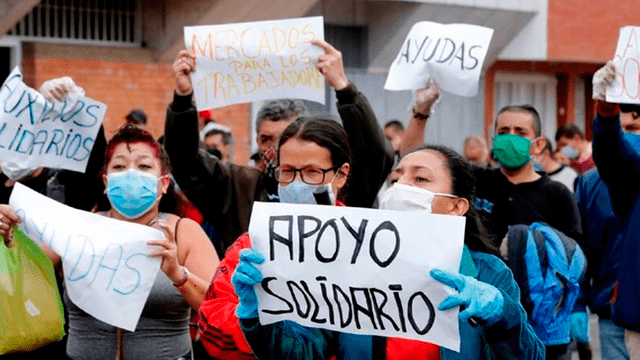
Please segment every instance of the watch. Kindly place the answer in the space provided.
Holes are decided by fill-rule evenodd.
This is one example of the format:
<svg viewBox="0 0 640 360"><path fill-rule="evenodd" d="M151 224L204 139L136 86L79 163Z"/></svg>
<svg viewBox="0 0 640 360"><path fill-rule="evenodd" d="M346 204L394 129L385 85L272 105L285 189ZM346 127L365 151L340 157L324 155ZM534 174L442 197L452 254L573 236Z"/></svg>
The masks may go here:
<svg viewBox="0 0 640 360"><path fill-rule="evenodd" d="M188 280L190 273L186 267L184 265L183 268L183 278L177 282L174 282L173 285L177 287L179 287L185 284Z"/></svg>
<svg viewBox="0 0 640 360"><path fill-rule="evenodd" d="M413 109L412 107L412 116L415 118L422 120L426 120L428 119L430 115L417 112L414 107Z"/></svg>

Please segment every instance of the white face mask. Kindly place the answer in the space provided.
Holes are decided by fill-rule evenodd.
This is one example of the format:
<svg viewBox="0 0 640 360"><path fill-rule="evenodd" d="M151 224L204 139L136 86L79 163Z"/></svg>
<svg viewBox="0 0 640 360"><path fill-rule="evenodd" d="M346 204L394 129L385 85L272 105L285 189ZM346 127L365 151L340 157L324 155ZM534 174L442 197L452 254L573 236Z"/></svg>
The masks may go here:
<svg viewBox="0 0 640 360"><path fill-rule="evenodd" d="M416 211L425 211L432 214L432 203L435 196L442 196L454 198L457 198L457 196L441 193L435 193L426 189L399 183L396 183L383 194L379 209L389 210Z"/></svg>
<svg viewBox="0 0 640 360"><path fill-rule="evenodd" d="M2 171L6 176L12 180L17 181L22 179L30 175L37 170L37 167L33 168L28 168L30 167L25 168L24 165L19 165L11 161L1 162Z"/></svg>

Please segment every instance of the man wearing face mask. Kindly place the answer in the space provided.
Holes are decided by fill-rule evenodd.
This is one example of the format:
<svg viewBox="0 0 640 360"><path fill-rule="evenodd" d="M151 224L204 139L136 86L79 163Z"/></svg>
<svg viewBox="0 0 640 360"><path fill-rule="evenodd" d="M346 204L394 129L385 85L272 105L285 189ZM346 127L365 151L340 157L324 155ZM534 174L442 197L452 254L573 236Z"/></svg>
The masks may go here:
<svg viewBox="0 0 640 360"><path fill-rule="evenodd" d="M475 172L477 179L476 207L485 218L488 227L498 243L505 236L509 225L520 224L528 225L537 221L546 223L574 239L581 241L581 223L576 201L567 187L550 179L548 175L535 172L532 156L539 156L545 145L545 141L541 134L540 118L536 110L530 105L504 107L500 110L496 119L493 152L500 165L498 169L490 170L477 168Z"/></svg>
<svg viewBox="0 0 640 360"><path fill-rule="evenodd" d="M611 318L615 324L624 328L624 343L630 359L640 359L640 313L638 306L640 295L640 225L640 155L632 144L637 138L632 135L624 134L622 130L637 132L640 127L638 112L640 108L637 104L620 104L606 102L606 92L618 75L615 65L611 61L595 73L593 79L593 98L596 102L596 117L593 124L594 135L593 154L600 175L607 187L611 200L611 205L615 213L622 221L620 237L619 257L616 262L618 270L614 277L615 282L613 296L610 300L611 306Z"/></svg>
<svg viewBox="0 0 640 360"><path fill-rule="evenodd" d="M543 171L548 174L550 178L563 184L571 191L573 191L575 181L578 176L578 173L570 167L555 160L553 156L553 149L550 140L544 137L545 145L542 151L538 156L534 158L534 169L537 171Z"/></svg>
<svg viewBox="0 0 640 360"><path fill-rule="evenodd" d="M582 240L580 217L575 199L567 187L551 179L545 174L535 172L533 157L538 157L544 146L544 140L541 134L541 122L538 112L531 105L508 106L500 110L496 119L493 154L499 163L499 167L494 169L474 167L477 183L475 205L483 218L485 226L498 246L506 234L509 225L520 224L528 225L534 222L544 222L578 241ZM407 134L401 146L401 153L405 153L421 144L424 140L427 121L435 103L429 103L428 113L421 109L426 102L428 92L439 91L435 83L417 91L416 99L411 118L407 127Z"/></svg>
<svg viewBox="0 0 640 360"><path fill-rule="evenodd" d="M580 175L595 166L592 156L592 143L586 140L583 132L573 123L569 123L557 130L555 137L557 147L570 161L570 166L574 168Z"/></svg>

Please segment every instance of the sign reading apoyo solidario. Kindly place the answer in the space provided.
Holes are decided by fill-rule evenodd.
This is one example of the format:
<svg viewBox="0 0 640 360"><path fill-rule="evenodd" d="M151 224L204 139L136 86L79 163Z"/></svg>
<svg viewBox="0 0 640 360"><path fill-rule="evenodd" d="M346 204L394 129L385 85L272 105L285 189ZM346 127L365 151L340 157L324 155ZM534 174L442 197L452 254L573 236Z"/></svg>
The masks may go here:
<svg viewBox="0 0 640 360"><path fill-rule="evenodd" d="M269 99L286 98L300 98L318 102L324 104L324 79L315 66L318 57L324 53L321 48L311 44L311 40L324 38L323 17L312 17L295 19L205 26L185 27L184 32L186 49L196 53L196 69L191 75L196 101L197 108L201 110L220 107L232 104Z"/></svg>
<svg viewBox="0 0 640 360"><path fill-rule="evenodd" d="M460 96L471 97L477 95L479 78L492 36L493 29L480 26L464 24L453 24L445 25L426 21L415 23L410 31L390 69L384 88L388 90L414 90L425 87L430 76L434 78L439 87L443 90Z"/></svg>
<svg viewBox="0 0 640 360"><path fill-rule="evenodd" d="M437 268L458 272L462 254L465 223L465 217L408 212L310 205L265 203L255 202L249 228L253 248L265 256L265 264L257 265L265 279L255 287L258 298L260 323L269 324L284 320L292 320L305 326L321 328L350 333L415 339L431 342L459 352L458 308L440 312L437 307L447 296L457 291L438 282L429 275L430 269Z"/></svg>
<svg viewBox="0 0 640 360"><path fill-rule="evenodd" d="M63 102L49 102L40 93L24 84L20 71L15 67L0 89L0 162L10 161L22 168L34 168L41 166L84 172L98 132L106 110L106 105L83 96L72 99L68 96Z"/></svg>

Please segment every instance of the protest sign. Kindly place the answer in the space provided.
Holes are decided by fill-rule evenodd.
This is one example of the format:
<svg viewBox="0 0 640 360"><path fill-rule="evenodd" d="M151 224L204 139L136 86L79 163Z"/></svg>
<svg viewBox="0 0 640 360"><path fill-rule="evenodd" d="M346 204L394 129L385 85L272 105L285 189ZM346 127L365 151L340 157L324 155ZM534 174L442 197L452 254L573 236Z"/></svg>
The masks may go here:
<svg viewBox="0 0 640 360"><path fill-rule="evenodd" d="M640 34L640 27L627 26L621 28L613 61L616 67L616 75L611 85L607 88L606 95L606 101L614 103L629 103L640 104L640 42L638 38Z"/></svg>
<svg viewBox="0 0 640 360"><path fill-rule="evenodd" d="M415 23L410 31L390 69L384 88L388 90L414 90L425 87L430 76L434 78L439 87L443 90L461 96L472 97L478 93L478 84L483 62L486 56L493 33L493 29L480 26L465 24L451 24L447 25L426 21Z"/></svg>
<svg viewBox="0 0 640 360"><path fill-rule="evenodd" d="M46 197L16 182L9 203L10 207L20 218L19 228L30 238L39 244L44 244L61 257L66 287L69 297L74 304L97 319L129 331L134 331L160 267L160 259L146 256L155 248L146 244L147 240L162 239L166 238L162 231L146 226L113 219L96 214L74 209Z"/></svg>
<svg viewBox="0 0 640 360"><path fill-rule="evenodd" d="M311 44L311 40L324 38L323 17L312 17L285 20L188 27L184 29L186 49L196 53L196 69L191 75L196 101L197 108L201 110L220 107L236 103L282 98L300 98L318 102L324 104L324 78L316 68L317 58L325 52L319 47Z"/></svg>
<svg viewBox="0 0 640 360"><path fill-rule="evenodd" d="M465 221L465 217L428 214L424 212L407 212L310 205L266 203L255 202L249 228L253 248L265 256L265 264L258 265L265 279L257 287L260 323L268 324L283 320L292 320L305 326L329 329L342 332L414 339L431 342L459 352L458 308L440 312L437 307L445 297L457 292L430 277L429 272L434 268L458 272L462 255Z"/></svg>
<svg viewBox="0 0 640 360"><path fill-rule="evenodd" d="M0 164L9 161L17 168L35 168L42 166L84 172L98 132L106 110L106 105L84 96L77 97L71 100L67 97L63 102L49 102L40 93L24 84L22 75L16 66L0 89L0 154Z"/></svg>

